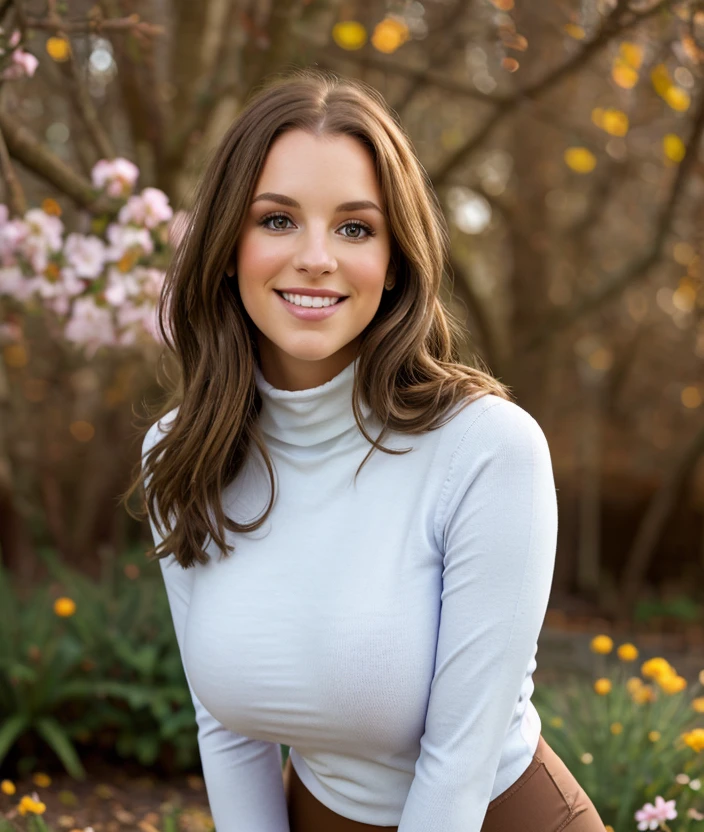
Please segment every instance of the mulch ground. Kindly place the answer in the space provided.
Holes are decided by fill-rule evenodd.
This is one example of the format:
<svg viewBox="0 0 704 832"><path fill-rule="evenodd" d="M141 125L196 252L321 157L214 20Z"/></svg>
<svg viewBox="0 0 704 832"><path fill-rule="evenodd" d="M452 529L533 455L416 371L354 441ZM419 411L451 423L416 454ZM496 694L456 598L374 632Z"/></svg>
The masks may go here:
<svg viewBox="0 0 704 832"><path fill-rule="evenodd" d="M90 765L88 778L84 781L76 781L64 772L48 773L51 778L50 786L39 787L29 778L15 780L16 792L12 797L0 792L0 816L16 825L18 829L26 829L26 821L16 809L22 797L36 792L47 808L41 817L52 830L81 830L91 827L96 832L123 832L128 829L143 832L164 832L164 817L175 814L176 822L172 828L185 832L209 832L213 827L202 777L195 775L174 776L166 780L156 778L150 773L127 772L114 766Z"/></svg>

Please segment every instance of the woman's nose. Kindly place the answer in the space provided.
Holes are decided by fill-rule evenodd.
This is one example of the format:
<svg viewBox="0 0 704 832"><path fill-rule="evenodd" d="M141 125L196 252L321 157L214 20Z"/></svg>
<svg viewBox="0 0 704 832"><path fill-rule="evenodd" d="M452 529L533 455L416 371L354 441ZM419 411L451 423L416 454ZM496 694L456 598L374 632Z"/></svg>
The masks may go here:
<svg viewBox="0 0 704 832"><path fill-rule="evenodd" d="M331 250L331 243L327 235L327 231L323 229L319 230L310 229L302 235L293 260L293 264L295 268L313 275L334 272L337 268L337 262Z"/></svg>

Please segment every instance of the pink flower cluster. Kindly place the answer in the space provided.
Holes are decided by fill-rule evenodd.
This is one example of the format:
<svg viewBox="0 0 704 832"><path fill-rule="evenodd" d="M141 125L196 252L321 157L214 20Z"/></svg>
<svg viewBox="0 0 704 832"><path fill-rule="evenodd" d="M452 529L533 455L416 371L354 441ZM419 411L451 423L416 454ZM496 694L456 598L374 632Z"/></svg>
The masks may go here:
<svg viewBox="0 0 704 832"><path fill-rule="evenodd" d="M18 47L21 36L19 30L15 30L8 41L8 45L11 50L8 63L0 74L0 80L14 80L24 77L32 77L34 74L38 65L38 59L33 55ZM7 50L0 46L0 57L4 56ZM4 33L0 26L0 36Z"/></svg>
<svg viewBox="0 0 704 832"><path fill-rule="evenodd" d="M663 797L658 795L655 799L655 805L647 803L639 810L635 814L635 818L638 822L638 830L655 830L660 828L661 823L667 820L673 819L677 817L677 812L675 809L675 800L665 801Z"/></svg>
<svg viewBox="0 0 704 832"><path fill-rule="evenodd" d="M29 209L22 218L10 219L7 206L0 203L0 303L4 297L21 306L37 304L51 310L62 321L64 338L84 347L90 358L101 345L124 346L137 343L146 335L149 340L160 340L156 317L156 306L164 280L163 261L168 248L177 246L188 225L185 212L174 214L165 194L154 188L146 188L139 194L130 194L138 178L138 169L127 159L98 161L92 172L92 183L114 196L128 197L115 222L109 224L104 235L67 232L61 219L38 208Z"/></svg>

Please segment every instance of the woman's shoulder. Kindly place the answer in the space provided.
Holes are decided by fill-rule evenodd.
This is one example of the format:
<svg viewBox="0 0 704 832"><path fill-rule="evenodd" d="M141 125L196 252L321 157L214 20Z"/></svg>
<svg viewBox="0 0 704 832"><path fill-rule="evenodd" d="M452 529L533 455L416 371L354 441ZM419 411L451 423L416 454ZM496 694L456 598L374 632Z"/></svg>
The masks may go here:
<svg viewBox="0 0 704 832"><path fill-rule="evenodd" d="M488 393L477 397L468 397L454 404L450 410L450 418L445 427L449 435L448 439L454 446L457 453L480 446L485 449L523 448L548 445L545 435L536 419L526 410L515 402L492 393Z"/></svg>

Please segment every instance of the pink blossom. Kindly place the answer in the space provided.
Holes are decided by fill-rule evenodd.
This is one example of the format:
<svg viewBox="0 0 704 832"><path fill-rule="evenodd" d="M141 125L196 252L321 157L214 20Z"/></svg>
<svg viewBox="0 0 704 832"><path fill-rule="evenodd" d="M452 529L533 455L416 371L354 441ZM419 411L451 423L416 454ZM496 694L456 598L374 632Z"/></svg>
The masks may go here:
<svg viewBox="0 0 704 832"><path fill-rule="evenodd" d="M24 221L19 219L14 219L0 226L0 263L4 266L10 266L16 263L18 250L29 234L30 230L28 225Z"/></svg>
<svg viewBox="0 0 704 832"><path fill-rule="evenodd" d="M119 197L128 195L133 189L139 175L139 168L127 159L122 157L118 157L110 160L103 159L98 161L94 166L91 173L93 184L99 188L105 188L109 196Z"/></svg>
<svg viewBox="0 0 704 832"><path fill-rule="evenodd" d="M117 262L130 250L136 247L140 248L144 254L149 255L154 251L154 244L148 229L121 225L114 223L107 227L106 235L109 243L106 253L106 260L110 262Z"/></svg>
<svg viewBox="0 0 704 832"><path fill-rule="evenodd" d="M57 217L48 214L40 209L30 209L25 213L24 220L28 225L31 234L40 236L45 238L49 249L56 251L60 250L62 246L62 237L64 229L62 221Z"/></svg>
<svg viewBox="0 0 704 832"><path fill-rule="evenodd" d="M14 297L20 300L26 300L30 293L30 287L27 282L18 266L13 265L4 268L0 268L0 296L5 295Z"/></svg>
<svg viewBox="0 0 704 832"><path fill-rule="evenodd" d="M9 40L9 46L14 49L19 43L21 39L21 34L20 30L15 30Z"/></svg>
<svg viewBox="0 0 704 832"><path fill-rule="evenodd" d="M101 274L106 258L106 248L102 240L93 235L86 236L76 233L72 233L67 236L64 248L64 254L70 266L74 268L78 276L88 278L96 278Z"/></svg>
<svg viewBox="0 0 704 832"><path fill-rule="evenodd" d="M173 210L169 204L167 195L158 189L149 187L144 189L140 195L130 197L127 202L121 209L118 215L118 220L123 224L131 223L153 229L162 222L170 220L173 215Z"/></svg>
<svg viewBox="0 0 704 832"><path fill-rule="evenodd" d="M110 309L106 307L99 307L92 296L75 298L71 311L71 315L63 333L67 339L84 347L88 358L92 358L99 347L103 345L111 345L115 343L115 332Z"/></svg>
<svg viewBox="0 0 704 832"><path fill-rule="evenodd" d="M20 47L11 54L11 64L2 72L2 79L7 80L16 80L23 77L32 77L34 74L38 65L38 59L33 55L24 51Z"/></svg>
<svg viewBox="0 0 704 832"><path fill-rule="evenodd" d="M155 302L160 296L165 277L165 272L159 269L147 267L137 267L134 271L135 275L140 282L142 291L147 298Z"/></svg>
<svg viewBox="0 0 704 832"><path fill-rule="evenodd" d="M635 814L635 818L638 822L638 830L653 830L658 829L662 821L673 819L677 817L677 812L675 809L675 800L665 801L663 797L658 795L655 799L655 805L647 803L639 810Z"/></svg>
<svg viewBox="0 0 704 832"><path fill-rule="evenodd" d="M37 235L29 235L23 242L20 252L27 261L35 273L43 273L49 264L50 249L45 238Z"/></svg>
<svg viewBox="0 0 704 832"><path fill-rule="evenodd" d="M14 322L9 322L4 324L0 324L0 342L5 341L12 343L20 341L22 334L22 329L20 325Z"/></svg>
<svg viewBox="0 0 704 832"><path fill-rule="evenodd" d="M108 273L108 284L104 293L106 299L112 306L119 307L129 298L136 296L140 294L140 283L135 273L122 273L117 269L111 268Z"/></svg>

